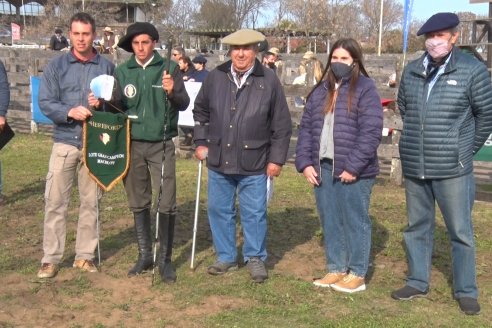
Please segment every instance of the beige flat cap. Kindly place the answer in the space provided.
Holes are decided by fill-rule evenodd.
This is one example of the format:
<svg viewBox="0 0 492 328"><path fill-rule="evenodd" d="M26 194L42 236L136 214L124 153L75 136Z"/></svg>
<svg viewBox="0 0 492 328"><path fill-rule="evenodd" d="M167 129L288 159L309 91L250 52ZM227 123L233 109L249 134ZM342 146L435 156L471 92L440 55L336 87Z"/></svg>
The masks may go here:
<svg viewBox="0 0 492 328"><path fill-rule="evenodd" d="M261 33L254 30L248 29L241 29L223 38L222 41L223 44L236 45L246 45L255 44L261 42L265 40L265 36Z"/></svg>
<svg viewBox="0 0 492 328"><path fill-rule="evenodd" d="M273 47L271 48L267 51L273 54L278 56L278 55L280 51L277 47Z"/></svg>
<svg viewBox="0 0 492 328"><path fill-rule="evenodd" d="M303 55L303 59L311 59L315 57L315 56L314 52L310 51L308 51Z"/></svg>

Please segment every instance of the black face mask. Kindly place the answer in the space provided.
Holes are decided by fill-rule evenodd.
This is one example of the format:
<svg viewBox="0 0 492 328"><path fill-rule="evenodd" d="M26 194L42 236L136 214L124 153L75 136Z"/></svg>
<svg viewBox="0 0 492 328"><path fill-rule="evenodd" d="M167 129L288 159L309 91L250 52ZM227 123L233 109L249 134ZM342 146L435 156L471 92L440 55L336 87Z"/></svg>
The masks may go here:
<svg viewBox="0 0 492 328"><path fill-rule="evenodd" d="M337 80L346 79L350 77L354 66L354 64L348 65L344 63L340 62L335 62L330 64L330 68Z"/></svg>

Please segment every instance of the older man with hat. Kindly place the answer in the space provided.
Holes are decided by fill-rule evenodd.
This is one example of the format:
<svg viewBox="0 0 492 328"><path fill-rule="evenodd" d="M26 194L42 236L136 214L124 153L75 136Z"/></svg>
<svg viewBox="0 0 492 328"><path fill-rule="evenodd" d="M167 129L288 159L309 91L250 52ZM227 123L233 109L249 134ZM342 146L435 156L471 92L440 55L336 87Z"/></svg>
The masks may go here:
<svg viewBox="0 0 492 328"><path fill-rule="evenodd" d="M158 264L161 277L164 282L170 283L176 280L175 268L171 262L176 211L175 147L172 138L178 135L177 128L178 112L187 109L189 100L179 68L175 62L161 57L155 49L159 36L158 32L152 24L145 22L138 22L129 26L125 35L117 46L133 54L126 62L118 66L115 72L121 95L119 106L132 117L131 138L131 154L130 167L124 182L130 209L134 213L135 228L139 254L137 262L128 273L129 277L142 273L153 266L150 211L152 204L152 189L155 195L160 195L159 207L155 209L157 213L158 224L159 250Z"/></svg>
<svg viewBox="0 0 492 328"><path fill-rule="evenodd" d="M100 41L101 45L103 49L103 53L108 54L112 54L116 50L119 40L119 36L115 34L111 27L106 26L103 31L103 37Z"/></svg>
<svg viewBox="0 0 492 328"><path fill-rule="evenodd" d="M403 122L403 132L399 143L401 160L405 181L408 224L404 234L408 263L408 274L405 286L391 294L394 299L407 300L428 295L431 275L436 202L440 209L451 241L453 294L462 312L469 314L478 314L480 310L476 278L474 233L471 214L475 195L475 186L473 172L473 155L477 153L492 131L492 89L490 77L485 65L471 56L460 51L455 45L458 38L458 17L452 13L438 13L428 19L416 34L424 36L426 51L422 57L408 64L403 72L398 93L398 105Z"/></svg>
<svg viewBox="0 0 492 328"><path fill-rule="evenodd" d="M238 268L236 241L236 193L239 199L240 218L244 241L242 251L242 255L253 281L260 283L269 277L265 264L267 257L266 245L267 227L267 181L273 182L274 177L278 177L286 160L291 133L291 119L282 86L273 71L264 67L257 59L259 43L265 40L264 35L254 30L241 29L225 37L221 42L229 45L230 60L220 65L210 72L197 96L193 112L195 122L194 137L197 148L195 154L200 161L207 158L208 174L208 216L217 258L215 263L208 267L208 273L212 275L220 275Z"/></svg>

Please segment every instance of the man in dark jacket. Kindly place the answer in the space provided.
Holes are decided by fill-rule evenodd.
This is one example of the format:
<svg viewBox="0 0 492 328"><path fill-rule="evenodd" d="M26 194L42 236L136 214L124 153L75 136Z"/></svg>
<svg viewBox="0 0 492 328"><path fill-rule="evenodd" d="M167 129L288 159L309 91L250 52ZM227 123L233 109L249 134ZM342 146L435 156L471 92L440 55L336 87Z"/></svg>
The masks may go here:
<svg viewBox="0 0 492 328"><path fill-rule="evenodd" d="M398 94L398 103L404 125L400 145L400 155L405 179L408 225L404 233L408 262L408 274L406 286L390 294L394 299L403 300L427 296L429 290L435 221L435 202L439 206L451 240L454 296L463 312L467 314L478 314L480 310L476 279L474 234L471 214L475 193L473 170L473 155L477 153L492 131L492 88L489 74L484 64L453 46L458 38L458 17L451 13L438 13L430 18L420 29L416 35L425 35L426 53L419 59L409 64L404 70Z"/></svg>
<svg viewBox="0 0 492 328"><path fill-rule="evenodd" d="M51 50L59 51L61 50L69 47L68 40L62 35L62 31L59 27L55 30L55 34L51 37L49 46Z"/></svg>
<svg viewBox="0 0 492 328"><path fill-rule="evenodd" d="M184 111L190 103L179 68L175 62L163 58L154 49L159 37L158 32L152 24L144 22L138 22L129 26L126 33L117 46L133 54L128 61L117 67L115 74L122 96L122 107L133 118L131 132L131 159L129 171L124 181L130 209L134 214L135 228L139 252L139 257L134 267L128 272L128 276L133 276L152 267L153 263L152 250L150 210L152 203L152 191L160 197L159 206L156 210L158 214L159 255L158 264L162 281L170 283L176 281L176 271L171 261L176 210L175 146L172 140L177 134L178 111Z"/></svg>
<svg viewBox="0 0 492 328"><path fill-rule="evenodd" d="M215 263L208 267L208 274L219 275L237 268L235 194L238 193L244 241L242 254L254 282L262 282L268 277L264 262L267 258L266 245L267 224L266 219L267 191L267 180L279 176L282 166L286 160L291 133L291 120L283 89L274 72L262 66L256 58L258 51L258 43L266 39L261 33L251 30L240 30L224 38L222 42L230 45L230 60L211 71L202 86L196 99L194 108L196 155L199 160L205 159L208 152L208 213L217 259Z"/></svg>
<svg viewBox="0 0 492 328"><path fill-rule="evenodd" d="M91 79L103 74L113 75L114 65L106 59L100 56L92 46L96 33L96 25L94 19L86 13L77 13L71 18L70 25L71 51L54 58L44 70L39 91L39 105L42 112L54 122L53 138L54 142L49 163L49 169L46 180L44 229L43 244L44 255L41 261L42 265L37 275L40 278L51 278L56 275L63 256L66 232L66 221L72 186L76 174L80 199L74 266L84 271L98 272L93 260L98 241L97 226L97 203L101 193L96 183L89 175L89 171L83 162L82 141L82 130L83 122L92 115L88 103Z"/></svg>

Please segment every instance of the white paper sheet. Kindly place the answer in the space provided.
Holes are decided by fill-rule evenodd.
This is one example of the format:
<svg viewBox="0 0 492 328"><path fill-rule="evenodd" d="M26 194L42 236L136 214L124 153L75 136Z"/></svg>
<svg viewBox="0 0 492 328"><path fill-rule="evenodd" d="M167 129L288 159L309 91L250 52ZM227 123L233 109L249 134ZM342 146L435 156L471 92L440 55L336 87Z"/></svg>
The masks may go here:
<svg viewBox="0 0 492 328"><path fill-rule="evenodd" d="M274 182L273 178L267 177L267 203L268 205L273 196L274 188Z"/></svg>
<svg viewBox="0 0 492 328"><path fill-rule="evenodd" d="M96 98L101 98L107 101L111 100L113 89L115 81L113 76L108 75L100 75L94 78L90 83L90 88Z"/></svg>

